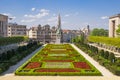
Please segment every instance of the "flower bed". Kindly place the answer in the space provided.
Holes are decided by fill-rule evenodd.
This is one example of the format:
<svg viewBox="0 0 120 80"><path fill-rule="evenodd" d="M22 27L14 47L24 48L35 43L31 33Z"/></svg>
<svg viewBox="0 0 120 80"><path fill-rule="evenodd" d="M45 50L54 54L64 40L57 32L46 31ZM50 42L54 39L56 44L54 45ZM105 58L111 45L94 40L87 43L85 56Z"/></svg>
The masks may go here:
<svg viewBox="0 0 120 80"><path fill-rule="evenodd" d="M44 68L42 69L35 70L35 72L81 72L79 70L75 70L70 68L62 69L57 69L53 68L55 69Z"/></svg>
<svg viewBox="0 0 120 80"><path fill-rule="evenodd" d="M87 69L91 69L91 67L85 62L74 62L74 66L77 68Z"/></svg>
<svg viewBox="0 0 120 80"><path fill-rule="evenodd" d="M68 44L49 44L46 46L41 50L36 53L30 60L25 63L19 68L16 70L15 74L18 75L67 75L65 76L70 75L83 75L88 76L93 75L91 76L96 75L94 76L99 75L101 75L101 73L91 64L71 46Z"/></svg>
<svg viewBox="0 0 120 80"><path fill-rule="evenodd" d="M29 62L25 68L28 69L32 69L37 68L41 66L41 63L37 62L30 62L30 64Z"/></svg>

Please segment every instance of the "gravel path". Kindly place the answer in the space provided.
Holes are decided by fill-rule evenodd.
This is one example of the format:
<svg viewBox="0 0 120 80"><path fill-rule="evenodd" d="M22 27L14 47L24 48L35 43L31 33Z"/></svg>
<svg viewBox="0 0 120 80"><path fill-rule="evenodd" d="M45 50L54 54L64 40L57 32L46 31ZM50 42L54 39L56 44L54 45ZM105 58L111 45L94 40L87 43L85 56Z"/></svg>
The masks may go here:
<svg viewBox="0 0 120 80"><path fill-rule="evenodd" d="M92 64L102 73L102 75L107 77L112 76L116 76L114 75L108 70L104 67L102 66L88 55L88 54L85 53L76 46L74 44L70 44L82 55Z"/></svg>

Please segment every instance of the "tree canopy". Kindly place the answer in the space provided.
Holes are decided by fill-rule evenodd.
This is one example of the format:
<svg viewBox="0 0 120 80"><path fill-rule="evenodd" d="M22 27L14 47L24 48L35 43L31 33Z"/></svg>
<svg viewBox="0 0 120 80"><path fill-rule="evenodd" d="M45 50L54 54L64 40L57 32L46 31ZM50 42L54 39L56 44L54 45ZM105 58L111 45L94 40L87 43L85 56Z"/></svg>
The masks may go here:
<svg viewBox="0 0 120 80"><path fill-rule="evenodd" d="M120 35L120 25L119 23L118 28L116 31L117 34Z"/></svg>
<svg viewBox="0 0 120 80"><path fill-rule="evenodd" d="M91 33L92 36L108 36L108 30L103 29L101 28L102 29L94 28Z"/></svg>

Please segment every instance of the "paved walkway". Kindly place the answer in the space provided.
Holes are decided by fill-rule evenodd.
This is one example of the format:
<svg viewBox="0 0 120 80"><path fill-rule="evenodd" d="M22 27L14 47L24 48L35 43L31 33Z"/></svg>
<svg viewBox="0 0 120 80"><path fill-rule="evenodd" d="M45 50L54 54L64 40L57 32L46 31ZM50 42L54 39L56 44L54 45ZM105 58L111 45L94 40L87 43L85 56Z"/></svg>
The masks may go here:
<svg viewBox="0 0 120 80"><path fill-rule="evenodd" d="M16 68L22 64L32 56L36 53L35 52L36 52L41 48L37 49L37 50L25 58L17 64L11 67L10 68L9 70L2 74L4 75L0 76L0 80L120 80L120 77L115 76L108 71L108 72L106 75L105 73L107 73L103 71L107 69L104 69L102 70L104 73L104 76L18 76L14 75L14 72ZM85 57L91 62L92 60L93 63L91 64L98 64L98 65L99 66L95 65L97 68L98 70L100 65L98 63L96 62L90 57L79 49L74 45L72 43L72 46L76 49ZM110 75L108 76L107 74L108 74ZM89 59L90 58L92 59Z"/></svg>

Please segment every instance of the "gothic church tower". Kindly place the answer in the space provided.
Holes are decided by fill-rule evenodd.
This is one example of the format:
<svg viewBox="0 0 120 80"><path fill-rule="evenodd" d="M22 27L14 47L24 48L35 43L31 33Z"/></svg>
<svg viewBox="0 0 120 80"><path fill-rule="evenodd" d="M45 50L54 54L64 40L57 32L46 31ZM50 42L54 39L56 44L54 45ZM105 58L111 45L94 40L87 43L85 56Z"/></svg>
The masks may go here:
<svg viewBox="0 0 120 80"><path fill-rule="evenodd" d="M61 18L59 13L58 18L58 23L56 33L56 44L60 44L62 41L62 35L61 22Z"/></svg>

